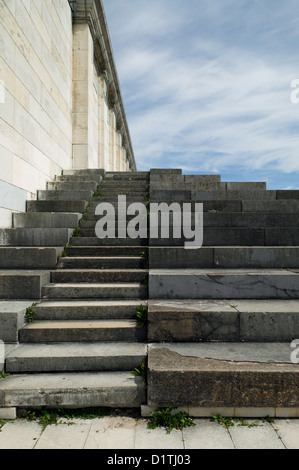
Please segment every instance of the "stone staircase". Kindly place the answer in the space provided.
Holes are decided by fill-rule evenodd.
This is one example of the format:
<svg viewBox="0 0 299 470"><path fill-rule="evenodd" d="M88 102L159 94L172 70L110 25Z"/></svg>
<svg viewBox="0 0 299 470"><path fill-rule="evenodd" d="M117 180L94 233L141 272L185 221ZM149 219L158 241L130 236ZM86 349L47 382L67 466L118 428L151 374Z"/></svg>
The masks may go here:
<svg viewBox="0 0 299 470"><path fill-rule="evenodd" d="M201 177L184 177L176 170L169 173L156 170L151 175L151 201L166 202L174 201L203 203L204 244L200 250L186 250L183 245L186 239L180 238L150 240L149 256L150 264L149 284L148 353L148 406L143 409L144 416L159 406L183 407L193 416L210 416L217 413L229 416L278 416L297 417L299 413L299 364L291 362L291 341L299 337L299 232L298 227L299 191L267 191L264 183L222 183L217 176Z"/></svg>
<svg viewBox="0 0 299 470"><path fill-rule="evenodd" d="M6 370L12 374L0 383L0 407L73 407L94 406L141 407L144 416L160 405L184 408L193 416L210 416L218 413L230 416L257 417L262 416L299 417L299 365L291 360L291 341L299 336L299 191L268 191L264 183L225 183L216 175L183 176L181 170L154 170L136 173L116 173L99 170L64 171L45 191L38 192L38 200L29 202L26 214L15 215L14 229L1 232L2 244L10 245L0 249L5 254L1 267L11 267L11 277L13 281L22 275L28 280L28 287L24 288L20 279L19 291L30 291L38 270L46 266L42 260L48 259L43 281L38 284L43 298L35 308L38 316L35 323L25 325L19 332L19 344L6 357ZM127 205L133 202L178 202L182 209L186 203L203 202L204 243L202 248L194 250L184 249L185 237L171 238L143 239L120 238L100 239L95 235L95 226L99 218L94 211L100 202L111 202L118 216L118 195L127 195ZM148 386L145 390L142 378L133 376L130 371L139 366L145 355L148 360ZM136 309L142 304L148 304L148 328L141 327L136 320ZM63 255L55 264L52 250ZM27 262L35 271L22 271ZM2 296L10 292L3 282ZM133 216L125 216L121 224L129 222ZM15 250L21 250L18 262ZM194 211L192 207L191 220L194 224ZM57 240L68 245L63 249ZM14 288L11 295L15 296L18 289ZM8 275L7 271L2 273L4 280ZM75 236L70 235L78 225ZM175 221L170 214L171 226Z"/></svg>
<svg viewBox="0 0 299 470"><path fill-rule="evenodd" d="M142 304L147 305L148 289L145 281L148 275L148 262L146 258L148 241L124 239L100 240L95 236L95 225L99 217L94 216L95 208L100 202L108 201L117 208L117 199L119 194L145 202L148 191L149 173L119 173L107 172L104 176L101 170L66 171L48 186L48 190L39 192L37 201L28 203L27 219L32 210L38 216L49 210L55 216L67 208L78 211L83 215L75 236L71 237L55 269L51 271L51 281L42 286L42 300L36 307L37 320L22 327L19 332L19 345L10 352L6 359L6 369L11 375L0 383L0 406L27 407L45 406L50 407L64 406L79 407L91 406L138 407L146 401L144 385L141 377L135 377L130 372L139 366L147 353L146 328L139 325L135 310Z"/></svg>

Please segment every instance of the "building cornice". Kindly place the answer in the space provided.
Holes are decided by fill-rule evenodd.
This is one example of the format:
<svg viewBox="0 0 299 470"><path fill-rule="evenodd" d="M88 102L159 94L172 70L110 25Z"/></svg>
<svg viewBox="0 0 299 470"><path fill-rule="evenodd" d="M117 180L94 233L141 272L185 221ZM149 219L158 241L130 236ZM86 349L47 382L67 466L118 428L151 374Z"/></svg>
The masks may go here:
<svg viewBox="0 0 299 470"><path fill-rule="evenodd" d="M88 24L89 26L94 45L94 49L95 65L99 74L104 77L107 84L107 98L108 106L116 113L118 124L118 129L121 129L123 145L126 151L131 170L136 171L136 164L128 126L116 68L107 22L102 0L75 0L70 2L72 10L74 24Z"/></svg>

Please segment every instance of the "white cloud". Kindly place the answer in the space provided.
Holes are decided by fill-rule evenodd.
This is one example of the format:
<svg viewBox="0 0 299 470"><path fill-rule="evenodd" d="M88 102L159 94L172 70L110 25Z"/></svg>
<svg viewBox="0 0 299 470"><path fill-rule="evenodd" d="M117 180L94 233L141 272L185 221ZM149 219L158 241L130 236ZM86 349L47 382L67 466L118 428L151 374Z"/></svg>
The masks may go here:
<svg viewBox="0 0 299 470"><path fill-rule="evenodd" d="M116 0L112 3L104 2L107 11L111 37L114 42L114 50L136 159L140 170L152 167L179 167L188 171L219 172L229 170L243 172L247 170L278 170L285 173L299 172L299 106L290 102L290 82L298 76L295 45L299 35L298 19L288 15L296 3L290 0L287 7L274 0L270 10L264 7L266 2L254 1L241 3L235 0L208 2L204 0L189 1L169 0L146 2L142 0Z"/></svg>

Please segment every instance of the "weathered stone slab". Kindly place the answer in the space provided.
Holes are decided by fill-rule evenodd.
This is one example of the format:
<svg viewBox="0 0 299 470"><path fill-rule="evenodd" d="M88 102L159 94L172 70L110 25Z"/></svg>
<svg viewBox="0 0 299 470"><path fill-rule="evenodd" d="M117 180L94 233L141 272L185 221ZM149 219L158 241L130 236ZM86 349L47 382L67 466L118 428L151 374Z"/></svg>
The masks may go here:
<svg viewBox="0 0 299 470"><path fill-rule="evenodd" d="M0 247L0 269L51 269L56 268L58 256L62 254L63 248L61 247L45 247L41 248L29 247Z"/></svg>
<svg viewBox="0 0 299 470"><path fill-rule="evenodd" d="M34 212L30 213L13 213L13 227L16 228L73 228L77 227L82 216L82 214L78 213L52 213L54 212L46 213L42 212L37 213Z"/></svg>
<svg viewBox="0 0 299 470"><path fill-rule="evenodd" d="M236 353L233 360L225 352L220 359L206 358L207 350L205 349L204 357L194 357L195 352L180 353L161 347L149 349L148 360L148 405L161 407L166 406L244 407L298 407L299 403L298 389L299 383L299 370L298 365L292 364L282 358L280 363L278 356L278 362L274 362L273 356L270 356L271 363L266 362L267 355L254 362L250 354L245 354L241 360ZM254 344L250 347L256 350L258 346Z"/></svg>
<svg viewBox="0 0 299 470"><path fill-rule="evenodd" d="M45 247L50 246L57 247L66 245L68 243L73 232L73 229L65 228L54 228L50 229L44 228L15 228L11 229L0 229L0 245L5 246L20 246L18 247L27 246L36 247L41 246Z"/></svg>
<svg viewBox="0 0 299 470"><path fill-rule="evenodd" d="M40 299L42 287L50 282L50 271L26 270L0 270L0 299Z"/></svg>
<svg viewBox="0 0 299 470"><path fill-rule="evenodd" d="M286 270L260 270L256 269L214 270L188 269L176 270L149 270L149 298L152 299L256 299L295 299L299 298L299 274Z"/></svg>

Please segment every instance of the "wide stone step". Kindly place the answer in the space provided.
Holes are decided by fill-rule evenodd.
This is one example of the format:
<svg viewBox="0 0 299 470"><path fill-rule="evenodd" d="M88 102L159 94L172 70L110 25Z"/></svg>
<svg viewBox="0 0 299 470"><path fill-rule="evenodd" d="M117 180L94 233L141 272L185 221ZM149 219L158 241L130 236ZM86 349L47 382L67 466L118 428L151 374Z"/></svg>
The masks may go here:
<svg viewBox="0 0 299 470"><path fill-rule="evenodd" d="M131 256L139 257L148 254L148 248L140 248L140 246L86 246L81 247L79 246L72 246L65 249L68 256L73 257L90 257L94 256L99 257L118 257L122 256L126 257Z"/></svg>
<svg viewBox="0 0 299 470"><path fill-rule="evenodd" d="M154 299L299 299L299 271L294 270L274 269L221 269L217 270L207 269L164 270L149 270L149 298Z"/></svg>
<svg viewBox="0 0 299 470"><path fill-rule="evenodd" d="M145 269L106 269L106 267L102 269L67 269L73 266L65 264L64 269L52 271L51 276L51 282L56 283L98 283L135 282L142 282L146 275ZM91 258L91 266L95 259L95 258Z"/></svg>
<svg viewBox="0 0 299 470"><path fill-rule="evenodd" d="M92 190L78 190L74 189L69 191L63 190L56 190L58 191L53 190L49 191L47 190L37 191L37 200L40 201L89 201L92 197L94 193Z"/></svg>
<svg viewBox="0 0 299 470"><path fill-rule="evenodd" d="M41 212L45 212L50 213L48 212L76 213L83 214L88 204L88 201L74 200L72 201L67 200L63 201L26 201L27 212L32 213Z"/></svg>
<svg viewBox="0 0 299 470"><path fill-rule="evenodd" d="M44 270L23 270L19 269L17 270L0 270L0 299L32 299L36 300L41 298L42 287L50 282L50 271Z"/></svg>
<svg viewBox="0 0 299 470"><path fill-rule="evenodd" d="M27 344L21 344L6 356L6 371L10 373L32 373L55 372L74 372L97 371L131 371L138 367L147 353L147 346L141 343L111 342L93 343L69 342L71 343L42 344L33 343Z"/></svg>
<svg viewBox="0 0 299 470"><path fill-rule="evenodd" d="M183 247L168 247L149 247L149 265L150 269L167 269L208 268L222 269L245 268L298 268L299 264L299 246L289 247L282 247L246 246L242 247L230 246L204 247L197 250L188 250Z"/></svg>
<svg viewBox="0 0 299 470"><path fill-rule="evenodd" d="M49 284L43 287L42 294L44 298L55 299L123 299L143 299L147 298L147 287L139 283L90 283L92 284L70 283L63 284Z"/></svg>
<svg viewBox="0 0 299 470"><path fill-rule="evenodd" d="M141 377L135 377L129 372L87 372L83 373L59 373L37 374L12 375L0 381L0 407L38 407L43 406L55 408L60 407L73 407L75 408L97 406L123 408L138 407L146 401L145 389Z"/></svg>
<svg viewBox="0 0 299 470"><path fill-rule="evenodd" d="M57 264L57 257L62 254L63 248L51 247L36 248L34 247L0 247L0 269L54 269Z"/></svg>
<svg viewBox="0 0 299 470"><path fill-rule="evenodd" d="M250 407L291 408L299 406L299 365L291 363L289 343L226 343L206 343L202 344L153 345L149 348L148 359L148 405L158 407L171 406L178 407L182 406L199 407Z"/></svg>
<svg viewBox="0 0 299 470"><path fill-rule="evenodd" d="M33 213L13 213L13 228L73 228L77 227L82 216L82 214L76 213L52 213L54 212L46 213L45 212L37 213L31 212Z"/></svg>
<svg viewBox="0 0 299 470"><path fill-rule="evenodd" d="M90 175L58 175L60 176L55 176L55 180L54 183L72 183L76 184L87 183L96 183L96 185L99 185L101 181L101 177L95 177L93 180Z"/></svg>
<svg viewBox="0 0 299 470"><path fill-rule="evenodd" d="M295 338L299 338L299 300L246 300L240 299L224 300L150 300L148 311L148 342L210 342L214 341L235 342L290 342Z"/></svg>
<svg viewBox="0 0 299 470"><path fill-rule="evenodd" d="M55 182L48 182L47 185L47 190L68 191L78 191L76 190L85 191L92 191L92 193L96 192L98 185L98 183L94 181L66 182L59 182L53 181Z"/></svg>
<svg viewBox="0 0 299 470"><path fill-rule="evenodd" d="M34 323L29 324L23 327L19 332L19 338L21 343L40 343L78 342L119 341L142 341L146 340L146 329L138 325L137 320L122 320L116 319L114 320L93 320L43 321L39 320Z"/></svg>
<svg viewBox="0 0 299 470"><path fill-rule="evenodd" d="M132 319L136 320L136 309L142 304L146 305L148 303L139 299L128 300L124 299L118 300L68 300L55 301L51 300L45 301L41 301L35 308L38 320L88 320L111 319Z"/></svg>
<svg viewBox="0 0 299 470"><path fill-rule="evenodd" d="M50 229L46 228L13 228L11 229L0 229L0 245L5 246L16 246L23 247L27 246L34 247L45 247L50 246L57 247L66 245L69 241L73 233L73 229L67 228L54 228Z"/></svg>

